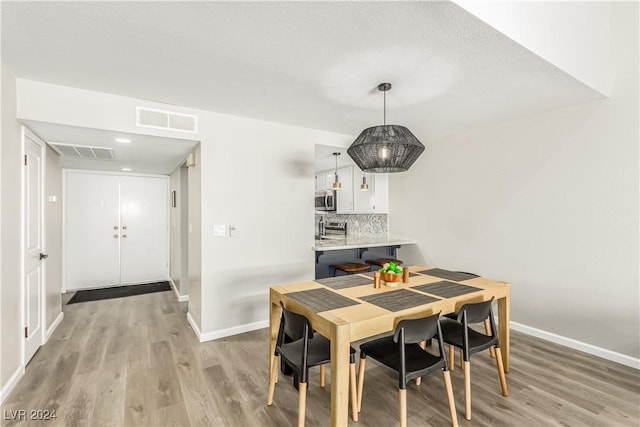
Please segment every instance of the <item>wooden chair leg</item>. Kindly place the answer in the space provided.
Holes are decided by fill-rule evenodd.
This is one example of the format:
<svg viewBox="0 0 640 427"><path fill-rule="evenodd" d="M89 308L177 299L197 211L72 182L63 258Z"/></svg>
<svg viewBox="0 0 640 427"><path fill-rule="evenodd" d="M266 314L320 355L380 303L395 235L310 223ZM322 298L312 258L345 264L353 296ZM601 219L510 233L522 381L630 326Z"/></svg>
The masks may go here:
<svg viewBox="0 0 640 427"><path fill-rule="evenodd" d="M460 349L460 367L463 371L465 369L464 360L464 353L462 349Z"/></svg>
<svg viewBox="0 0 640 427"><path fill-rule="evenodd" d="M349 379L349 383L351 405L352 417L354 422L357 422L359 418L358 413L359 412L358 407L357 389L356 384L356 380L355 363L350 363Z"/></svg>
<svg viewBox="0 0 640 427"><path fill-rule="evenodd" d="M274 357L272 363L271 369L270 380L268 391L267 405L270 406L271 404L272 406L276 380L277 378L278 361L279 357Z"/></svg>
<svg viewBox="0 0 640 427"><path fill-rule="evenodd" d="M421 348L426 350L427 344L427 342L425 341L423 341L419 343L419 345ZM417 377L415 381L416 385L419 386L421 385L421 377Z"/></svg>
<svg viewBox="0 0 640 427"><path fill-rule="evenodd" d="M451 380L449 371L443 371L445 387L449 405L449 409L452 422L452 427L458 427L458 423L456 411L455 406L455 402L453 394Z"/></svg>
<svg viewBox="0 0 640 427"><path fill-rule="evenodd" d="M306 400L307 383L299 382L299 404L298 427L304 427L305 422Z"/></svg>
<svg viewBox="0 0 640 427"><path fill-rule="evenodd" d="M470 362L464 360L464 378L465 400L465 417L467 420L471 420L471 398L470 375Z"/></svg>
<svg viewBox="0 0 640 427"><path fill-rule="evenodd" d="M449 345L449 369L450 371L454 371L455 367L455 354L454 347L453 345Z"/></svg>
<svg viewBox="0 0 640 427"><path fill-rule="evenodd" d="M325 386L325 365L321 365L320 368L320 374L319 383L321 388L324 388Z"/></svg>
<svg viewBox="0 0 640 427"><path fill-rule="evenodd" d="M400 422L400 427L406 427L407 423L406 402L406 389L399 389L399 400Z"/></svg>
<svg viewBox="0 0 640 427"><path fill-rule="evenodd" d="M279 379L279 371L278 366L282 366L280 364L280 356L276 356L277 361L275 375L275 383L277 383Z"/></svg>
<svg viewBox="0 0 640 427"><path fill-rule="evenodd" d="M358 377L358 384L357 393L358 405L357 409L359 413L361 410L362 399L363 389L364 377L365 371L366 359L360 358Z"/></svg>
<svg viewBox="0 0 640 427"><path fill-rule="evenodd" d="M495 350L496 357L496 361L501 387L503 396L508 396L508 393L506 381L503 365L501 354L501 351L499 347L496 347Z"/></svg>
<svg viewBox="0 0 640 427"><path fill-rule="evenodd" d="M485 331L487 335L490 335L491 334L490 323L489 319L485 319L484 321ZM490 349L489 349L491 357L495 357L495 352L494 347L490 347Z"/></svg>

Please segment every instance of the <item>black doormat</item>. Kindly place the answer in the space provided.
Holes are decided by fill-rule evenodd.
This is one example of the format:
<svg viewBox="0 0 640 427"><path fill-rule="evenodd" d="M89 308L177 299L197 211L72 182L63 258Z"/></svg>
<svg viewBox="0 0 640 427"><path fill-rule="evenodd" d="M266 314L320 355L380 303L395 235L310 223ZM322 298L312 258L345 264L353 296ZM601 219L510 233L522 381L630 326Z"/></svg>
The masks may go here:
<svg viewBox="0 0 640 427"><path fill-rule="evenodd" d="M146 284L123 286L113 287L100 289L79 291L66 303L68 304L118 298L143 294L167 291L171 290L170 282L166 281L158 282Z"/></svg>

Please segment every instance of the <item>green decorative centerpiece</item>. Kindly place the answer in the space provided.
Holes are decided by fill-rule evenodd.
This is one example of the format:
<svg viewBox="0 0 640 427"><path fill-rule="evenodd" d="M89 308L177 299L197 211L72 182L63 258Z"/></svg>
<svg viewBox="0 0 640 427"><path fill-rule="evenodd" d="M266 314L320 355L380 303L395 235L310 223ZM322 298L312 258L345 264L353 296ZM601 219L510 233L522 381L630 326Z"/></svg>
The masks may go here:
<svg viewBox="0 0 640 427"><path fill-rule="evenodd" d="M399 266L394 262L385 263L379 271L381 274L381 278L385 283L386 286L397 286L397 282L401 281L403 274L403 267Z"/></svg>

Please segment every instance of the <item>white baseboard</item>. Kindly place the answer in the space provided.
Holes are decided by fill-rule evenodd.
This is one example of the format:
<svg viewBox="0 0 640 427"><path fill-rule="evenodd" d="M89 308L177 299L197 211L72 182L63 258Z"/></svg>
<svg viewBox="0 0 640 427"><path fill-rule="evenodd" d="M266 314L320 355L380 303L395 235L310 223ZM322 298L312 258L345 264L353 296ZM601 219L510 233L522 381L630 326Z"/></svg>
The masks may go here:
<svg viewBox="0 0 640 427"><path fill-rule="evenodd" d="M20 365L12 375L7 382L2 388L0 392L0 404L3 403L17 384L24 374L25 370L24 365Z"/></svg>
<svg viewBox="0 0 640 427"><path fill-rule="evenodd" d="M517 331L549 341L577 350L606 359L618 363L640 370L640 359L599 347L573 339L535 328L515 322L510 322L510 326L512 330Z"/></svg>
<svg viewBox="0 0 640 427"><path fill-rule="evenodd" d="M210 332L202 333L201 332L194 320L188 312L187 314L187 319L194 331L200 342L204 342L238 334L268 327L269 324L267 320L250 323L229 328Z"/></svg>
<svg viewBox="0 0 640 427"><path fill-rule="evenodd" d="M201 333L199 328L192 316L190 312L187 312L187 319L195 334L199 341L199 342L203 342L201 338Z"/></svg>
<svg viewBox="0 0 640 427"><path fill-rule="evenodd" d="M189 300L189 295L180 295L176 285L175 284L171 278L169 278L169 281L174 291L179 302L185 302Z"/></svg>
<svg viewBox="0 0 640 427"><path fill-rule="evenodd" d="M64 317L64 313L60 312L58 316L47 330L45 335L45 339L44 340L43 345L47 342L53 333L62 321Z"/></svg>
<svg viewBox="0 0 640 427"><path fill-rule="evenodd" d="M220 330L205 333L200 335L200 342L209 341L225 337L235 335L242 333L248 332L264 328L269 326L269 322L266 320L260 321L242 325Z"/></svg>

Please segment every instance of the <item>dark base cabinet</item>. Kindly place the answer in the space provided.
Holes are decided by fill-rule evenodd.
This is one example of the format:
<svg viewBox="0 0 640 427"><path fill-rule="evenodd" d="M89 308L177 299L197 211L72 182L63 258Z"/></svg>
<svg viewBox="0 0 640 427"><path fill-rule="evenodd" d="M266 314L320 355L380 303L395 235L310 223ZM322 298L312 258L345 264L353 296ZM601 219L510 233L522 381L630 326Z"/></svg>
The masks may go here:
<svg viewBox="0 0 640 427"><path fill-rule="evenodd" d="M315 278L318 279L330 277L334 276L334 272L329 265L348 262L364 262L368 259L381 258L396 258L396 250L401 246L395 245L389 246L366 248L348 249L340 250L316 251ZM343 272L338 271L336 275L343 275Z"/></svg>

